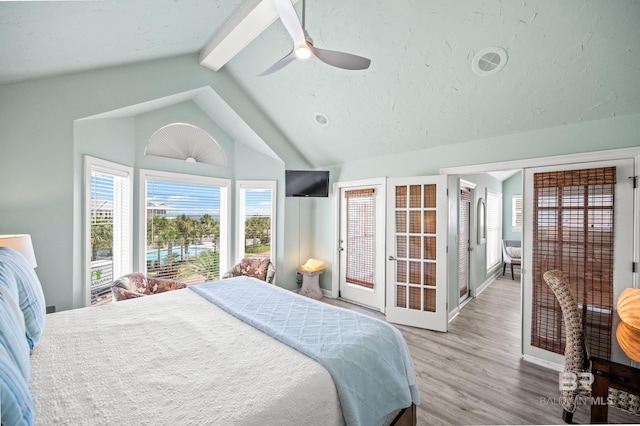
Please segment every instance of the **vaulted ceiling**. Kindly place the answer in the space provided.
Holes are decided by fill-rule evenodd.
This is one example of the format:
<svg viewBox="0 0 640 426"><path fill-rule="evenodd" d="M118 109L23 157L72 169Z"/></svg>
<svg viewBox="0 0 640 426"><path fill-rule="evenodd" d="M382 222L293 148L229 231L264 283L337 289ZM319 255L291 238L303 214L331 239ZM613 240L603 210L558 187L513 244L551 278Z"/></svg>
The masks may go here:
<svg viewBox="0 0 640 426"><path fill-rule="evenodd" d="M640 113L640 0L439 0L371 1L307 0L306 26L317 47L354 53L372 59L369 70L345 71L313 60L296 61L274 74L264 77L256 76L291 50L290 38L279 20L272 24L218 72L228 72L312 165L321 166L397 152L415 150L615 116ZM200 51L214 34L240 6L243 0L113 0L101 1L0 2L0 84L141 61ZM473 57L482 49L496 46L504 48L509 58L505 68L493 75L479 76L472 71ZM328 122L319 124L316 115L324 115ZM295 10L301 11L302 1L297 2Z"/></svg>

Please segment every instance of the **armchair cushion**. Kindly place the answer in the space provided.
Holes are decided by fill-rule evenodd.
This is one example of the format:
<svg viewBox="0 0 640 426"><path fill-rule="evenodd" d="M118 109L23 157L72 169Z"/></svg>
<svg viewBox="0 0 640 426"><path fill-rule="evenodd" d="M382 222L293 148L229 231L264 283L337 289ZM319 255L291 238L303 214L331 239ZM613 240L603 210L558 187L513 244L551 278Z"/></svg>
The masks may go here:
<svg viewBox="0 0 640 426"><path fill-rule="evenodd" d="M111 287L114 301L118 301L146 296L179 289L186 288L185 284L181 282L173 280L156 278L147 278L143 273L131 273L123 276L115 280Z"/></svg>
<svg viewBox="0 0 640 426"><path fill-rule="evenodd" d="M512 259L520 259L521 257L521 247L517 247L507 246L506 248L507 252Z"/></svg>
<svg viewBox="0 0 640 426"><path fill-rule="evenodd" d="M223 275L222 279L240 276L244 275L245 276L253 277L272 284L275 276L275 267L269 258L261 258L252 257L248 258L244 258L237 264Z"/></svg>

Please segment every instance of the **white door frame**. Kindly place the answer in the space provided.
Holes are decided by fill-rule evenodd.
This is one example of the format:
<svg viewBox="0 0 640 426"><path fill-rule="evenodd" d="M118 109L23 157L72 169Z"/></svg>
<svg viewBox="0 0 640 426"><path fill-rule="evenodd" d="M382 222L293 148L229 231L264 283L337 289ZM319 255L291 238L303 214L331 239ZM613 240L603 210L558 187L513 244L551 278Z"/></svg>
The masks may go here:
<svg viewBox="0 0 640 426"><path fill-rule="evenodd" d="M386 289L385 285L386 271L386 263L385 259L386 253L385 247L386 233L386 177L359 180L339 182L333 184L333 196L334 211L333 236L334 246L333 265L335 265L335 270L332 276L332 282L331 297L335 298L339 298L340 282L340 247L339 242L340 238L341 200L340 194L342 189L358 187L365 187L376 186L379 190L376 200L376 211L381 212L381 216L376 225L376 281L379 285L379 296L376 308L381 312L385 313L385 297Z"/></svg>

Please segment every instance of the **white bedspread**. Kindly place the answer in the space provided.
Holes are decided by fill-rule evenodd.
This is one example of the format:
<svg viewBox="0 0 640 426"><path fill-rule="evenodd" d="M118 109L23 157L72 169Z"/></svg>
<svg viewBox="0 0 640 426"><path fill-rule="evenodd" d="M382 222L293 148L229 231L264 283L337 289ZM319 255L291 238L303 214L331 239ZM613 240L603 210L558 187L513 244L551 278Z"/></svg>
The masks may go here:
<svg viewBox="0 0 640 426"><path fill-rule="evenodd" d="M38 424L101 425L212 425L335 425L343 424L341 409L334 384L327 370L316 362L228 314L193 292L185 289L98 307L80 309L48 315L42 340L32 354L31 390L34 396Z"/></svg>

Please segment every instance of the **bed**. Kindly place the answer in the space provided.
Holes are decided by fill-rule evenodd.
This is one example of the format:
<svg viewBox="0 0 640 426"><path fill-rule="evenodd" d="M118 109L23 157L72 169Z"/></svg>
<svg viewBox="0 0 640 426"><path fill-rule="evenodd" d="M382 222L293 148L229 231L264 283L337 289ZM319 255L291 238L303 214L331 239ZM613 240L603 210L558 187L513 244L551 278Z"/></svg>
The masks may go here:
<svg viewBox="0 0 640 426"><path fill-rule="evenodd" d="M37 278L28 265L20 263L16 255L0 249L0 311L8 318L22 312L25 325L22 329L17 320L3 330L18 328L13 335L13 352L27 351L27 367L19 354L5 356L0 365L0 375L4 375L2 410L3 425L18 418L24 424L62 424L79 425L148 424L325 425L416 424L415 404L420 402L412 364L403 338L395 328L381 321L306 298L255 279L240 277L93 308L84 308L47 315L41 330L32 322L44 309L44 300L38 300L42 290L16 292L14 288ZM12 376L7 371L12 360L27 370L27 391L15 384L22 371L17 367ZM6 265L28 268L25 275L12 281L12 268ZM5 338L1 347L12 347ZM12 296L19 302L9 307ZM16 341L22 332L24 344ZM10 388L15 401L7 397Z"/></svg>

